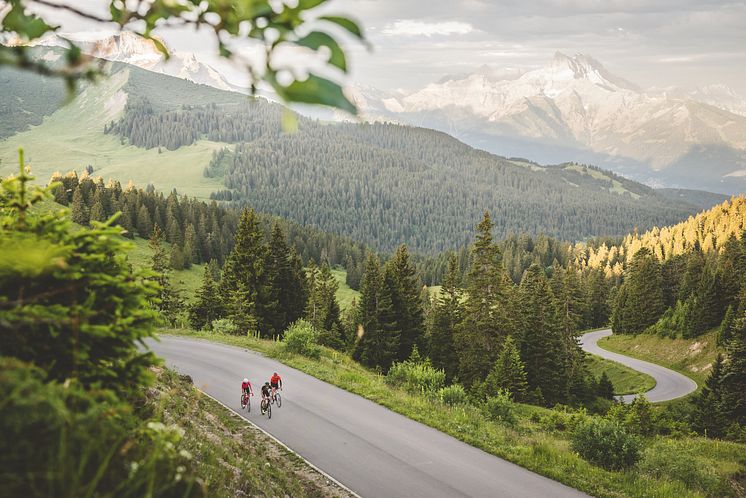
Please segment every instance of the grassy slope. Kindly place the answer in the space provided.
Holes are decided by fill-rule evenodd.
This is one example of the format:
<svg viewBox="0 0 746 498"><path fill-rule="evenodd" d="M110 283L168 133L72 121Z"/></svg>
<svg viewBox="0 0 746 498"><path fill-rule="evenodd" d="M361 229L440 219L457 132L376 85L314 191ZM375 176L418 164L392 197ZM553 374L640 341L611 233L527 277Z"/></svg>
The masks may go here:
<svg viewBox="0 0 746 498"><path fill-rule="evenodd" d="M662 365L672 369L690 377L702 386L717 355L716 339L717 331L712 331L693 339L672 339L649 334L627 335L613 335L599 340L599 345L605 349Z"/></svg>
<svg viewBox="0 0 746 498"><path fill-rule="evenodd" d="M353 300L359 301L359 292L349 287L346 282L346 270L342 269L333 269L332 273L339 286L336 295L337 300L342 310L350 308Z"/></svg>
<svg viewBox="0 0 746 498"><path fill-rule="evenodd" d="M516 405L517 422L512 425L490 421L478 408L471 406L450 407L420 394L412 394L385 384L384 377L364 368L345 355L325 349L319 361L286 353L282 344L246 337L226 336L188 331L170 330L164 332L217 341L259 351L284 363L332 384L369 399L413 419L442 431L467 443L544 475L599 497L637 496L650 497L726 496L735 494L729 483L736 473L746 471L740 460L746 449L743 445L699 438L682 438L678 440L655 438L647 440L643 459L637 468L624 472L609 472L588 463L570 450L570 432L551 422L555 411L528 405Z"/></svg>
<svg viewBox="0 0 746 498"><path fill-rule="evenodd" d="M632 369L616 362L612 361L593 355L586 355L587 364L592 374L598 379L604 371L614 386L616 395L635 394L648 391L654 387L656 383L654 379L650 376Z"/></svg>
<svg viewBox="0 0 746 498"><path fill-rule="evenodd" d="M304 497L345 496L342 490L326 481L325 477L310 467L301 459L226 408L202 393L172 371L157 369L157 383L147 393L148 403L160 416L164 423L177 425L186 431L179 447L193 455L195 473L203 482L207 490L207 496L216 497L257 496L283 496Z"/></svg>
<svg viewBox="0 0 746 498"><path fill-rule="evenodd" d="M87 87L78 98L76 104L65 106L43 120L41 124L0 142L0 175L17 172L17 148L23 147L32 170L39 182L46 182L54 171L66 172L74 169L80 173L90 163L94 168L94 176L118 179L124 184L131 180L142 188L150 182L159 190L168 192L178 184L180 193L205 199L211 192L223 188L220 179L203 178L203 169L210 161L213 151L225 145L202 140L191 146L172 151L163 149L160 155L157 149L147 150L121 144L118 137L103 134L104 125L119 118L126 102L125 86L130 74L130 70L123 70L93 86Z"/></svg>

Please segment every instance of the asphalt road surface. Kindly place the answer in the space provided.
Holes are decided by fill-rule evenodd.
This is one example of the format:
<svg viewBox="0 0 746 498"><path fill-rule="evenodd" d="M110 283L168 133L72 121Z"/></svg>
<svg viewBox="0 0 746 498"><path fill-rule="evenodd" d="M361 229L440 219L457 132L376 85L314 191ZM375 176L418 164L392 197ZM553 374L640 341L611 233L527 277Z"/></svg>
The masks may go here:
<svg viewBox="0 0 746 498"><path fill-rule="evenodd" d="M652 402L660 402L670 400L684 396L696 390L697 384L689 378L679 373L656 364L651 363L602 349L596 342L602 338L613 334L610 329L586 333L580 339L582 350L609 360L615 361L633 369L652 376L656 382L655 388L643 394ZM631 402L637 395L632 394L619 397L625 402Z"/></svg>
<svg viewBox="0 0 746 498"><path fill-rule="evenodd" d="M210 342L173 337L162 337L160 342L148 342L149 346L173 368L192 377L195 386L221 401L277 438L312 463L360 495L367 498L406 497L571 497L586 496L578 491L477 449L441 432L411 420L372 402L255 353L238 348ZM285 385L282 407L273 409L271 421L259 413L259 387L275 370L281 375ZM258 393L253 399L250 415L240 409L240 382L246 375Z"/></svg>

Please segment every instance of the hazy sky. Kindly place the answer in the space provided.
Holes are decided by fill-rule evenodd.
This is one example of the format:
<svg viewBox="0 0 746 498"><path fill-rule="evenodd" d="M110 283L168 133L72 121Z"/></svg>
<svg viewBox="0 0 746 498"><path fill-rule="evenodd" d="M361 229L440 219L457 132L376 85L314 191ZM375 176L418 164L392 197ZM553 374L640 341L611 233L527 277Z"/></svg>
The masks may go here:
<svg viewBox="0 0 746 498"><path fill-rule="evenodd" d="M568 54L585 53L601 61L611 71L643 87L676 85L687 88L714 83L725 83L746 97L746 1L634 0L332 0L326 10L347 14L361 21L374 48L371 54L355 43L349 42L353 78L360 83L388 89L418 87L448 74L468 72L482 65L527 69L544 65L558 49ZM206 38L179 31L161 34L174 49L207 54ZM70 31L90 29L90 25L65 15L57 17L64 29ZM106 0L74 0L75 6L97 10L105 9Z"/></svg>

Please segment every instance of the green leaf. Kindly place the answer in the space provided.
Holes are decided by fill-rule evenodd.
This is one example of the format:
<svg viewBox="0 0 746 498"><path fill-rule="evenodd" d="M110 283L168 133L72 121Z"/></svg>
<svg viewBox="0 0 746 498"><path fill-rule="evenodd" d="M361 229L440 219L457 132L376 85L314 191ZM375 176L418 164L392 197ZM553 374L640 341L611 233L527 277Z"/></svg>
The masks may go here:
<svg viewBox="0 0 746 498"><path fill-rule="evenodd" d="M275 85L275 90L288 101L293 102L326 105L344 110L352 114L356 114L356 107L347 98L344 94L340 85L331 81L311 73L305 81L295 81L287 87Z"/></svg>
<svg viewBox="0 0 746 498"><path fill-rule="evenodd" d="M357 23L348 18L343 17L339 16L322 16L318 19L333 23L341 27L359 39L363 41L364 36L360 27Z"/></svg>
<svg viewBox="0 0 746 498"><path fill-rule="evenodd" d="M346 61L344 52L335 40L329 35L325 33L317 31L313 31L304 37L294 43L298 45L307 47L317 51L321 47L328 47L331 52L329 59L330 64L346 72Z"/></svg>
<svg viewBox="0 0 746 498"><path fill-rule="evenodd" d="M58 29L49 25L40 18L33 14L26 15L24 5L20 2L11 2L12 8L2 20L2 26L4 31L9 31L14 32L24 38L31 40L38 38L50 31Z"/></svg>
<svg viewBox="0 0 746 498"><path fill-rule="evenodd" d="M313 8L318 6L324 3L329 0L299 0L298 2L298 6L297 8L301 10L305 10Z"/></svg>

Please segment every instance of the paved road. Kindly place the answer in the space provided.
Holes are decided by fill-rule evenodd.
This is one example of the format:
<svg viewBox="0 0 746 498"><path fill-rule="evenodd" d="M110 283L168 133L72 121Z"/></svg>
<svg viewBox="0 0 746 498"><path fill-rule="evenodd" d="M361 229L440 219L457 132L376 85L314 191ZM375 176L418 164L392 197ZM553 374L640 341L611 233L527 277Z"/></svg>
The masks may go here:
<svg viewBox="0 0 746 498"><path fill-rule="evenodd" d="M160 343L150 342L149 346L172 367L192 377L196 386L218 399L270 433L311 462L365 498L407 497L572 497L585 496L580 492L491 455L438 431L404 417L374 403L255 353L221 344L175 337L162 337ZM274 370L281 374L285 383L282 408L273 410L271 421L260 415L256 395L252 400L251 414L240 411L240 381L246 374L255 386L269 377Z"/></svg>
<svg viewBox="0 0 746 498"><path fill-rule="evenodd" d="M651 363L602 349L597 343L599 339L613 334L610 329L586 333L580 339L582 349L587 352L622 364L653 377L657 383L653 389L645 393L649 401L654 402L667 401L684 396L696 390L697 384L689 378L679 373L656 364ZM637 395L632 394L620 397L625 402L631 402Z"/></svg>

